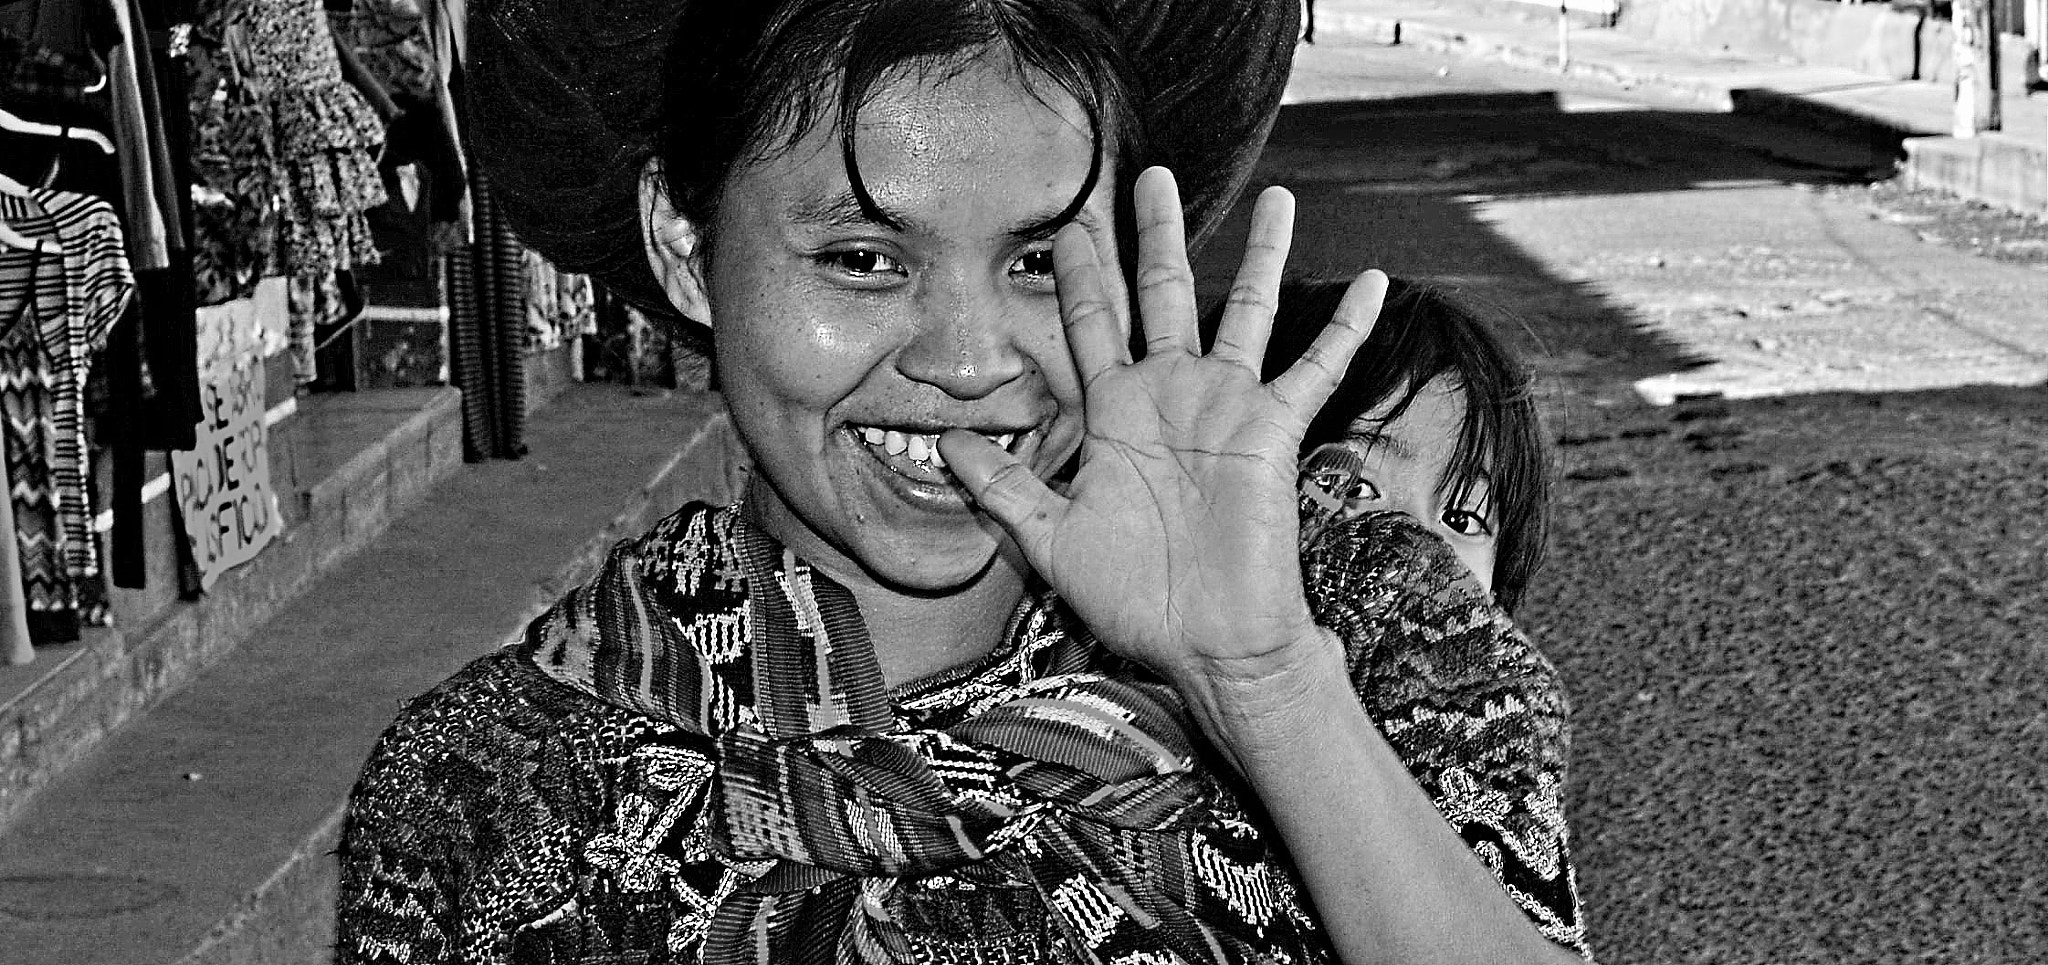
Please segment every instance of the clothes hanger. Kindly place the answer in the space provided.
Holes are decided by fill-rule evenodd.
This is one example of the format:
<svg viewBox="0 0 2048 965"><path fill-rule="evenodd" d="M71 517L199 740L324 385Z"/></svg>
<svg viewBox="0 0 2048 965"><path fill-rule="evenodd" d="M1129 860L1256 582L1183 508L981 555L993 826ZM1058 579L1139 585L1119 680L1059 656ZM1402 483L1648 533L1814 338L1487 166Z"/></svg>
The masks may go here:
<svg viewBox="0 0 2048 965"><path fill-rule="evenodd" d="M64 127L26 120L0 108L0 129L27 135L56 137L79 140L94 145L107 154L115 154L115 146L106 136L88 128Z"/></svg>

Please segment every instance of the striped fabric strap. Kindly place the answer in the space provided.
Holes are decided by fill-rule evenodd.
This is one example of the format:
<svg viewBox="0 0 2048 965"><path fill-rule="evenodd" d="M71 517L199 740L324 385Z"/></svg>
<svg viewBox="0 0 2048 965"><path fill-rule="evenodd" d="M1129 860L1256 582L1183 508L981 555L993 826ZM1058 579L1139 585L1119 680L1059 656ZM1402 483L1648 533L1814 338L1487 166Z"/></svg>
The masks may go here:
<svg viewBox="0 0 2048 965"><path fill-rule="evenodd" d="M1205 800L1184 713L1170 688L1077 672L1018 684L1005 699L947 729L908 730L896 721L875 653L850 592L744 524L735 535L750 594L757 727L739 726L720 737L721 769L715 792L722 836L714 845L733 861L776 860L774 869L720 909L705 950L706 965L749 965L798 960L809 949L836 949L841 962L908 961L911 946L885 904L896 882L985 864L1047 896L1081 878L1125 907L1123 918L1141 923L1154 951L1210 962L1221 943L1154 885L1147 869L1180 843L1172 832L1201 817ZM1073 948L1088 949L1088 927L1047 902Z"/></svg>

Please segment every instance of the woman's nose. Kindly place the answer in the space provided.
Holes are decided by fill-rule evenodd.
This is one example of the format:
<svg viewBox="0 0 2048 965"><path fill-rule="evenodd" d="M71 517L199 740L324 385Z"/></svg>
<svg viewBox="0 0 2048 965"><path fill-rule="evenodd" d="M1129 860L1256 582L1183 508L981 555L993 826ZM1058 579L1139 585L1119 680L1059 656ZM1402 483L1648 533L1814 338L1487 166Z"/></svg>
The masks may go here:
<svg viewBox="0 0 2048 965"><path fill-rule="evenodd" d="M970 400L985 397L1028 372L1031 364L1021 345L1018 313L1023 309L994 293L971 293L954 290L932 290L919 299L921 319L914 335L898 355L897 368L908 379L934 386L955 399Z"/></svg>

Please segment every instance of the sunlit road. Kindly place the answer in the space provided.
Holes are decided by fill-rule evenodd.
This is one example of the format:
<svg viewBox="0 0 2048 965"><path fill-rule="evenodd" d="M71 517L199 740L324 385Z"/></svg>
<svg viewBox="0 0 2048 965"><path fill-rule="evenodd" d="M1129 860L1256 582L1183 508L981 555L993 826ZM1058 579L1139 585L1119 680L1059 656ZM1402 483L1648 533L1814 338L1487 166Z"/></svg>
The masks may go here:
<svg viewBox="0 0 2048 965"><path fill-rule="evenodd" d="M2048 956L2048 869L2039 858L2048 809L2048 392L2048 273L1931 244L1845 186L1872 166L1872 149L1603 89L1564 90L1542 75L1330 38L1304 54L1260 178L1294 187L1302 203L1295 266L1309 272L1348 272L1371 265L1448 281L1522 312L1529 327L1516 337L1536 358L1563 472L1551 559L1519 619L1565 671L1577 707L1571 805L1592 929L1604 962L1796 963L2038 962ZM1199 267L1211 291L1226 277L1242 222L1226 227Z"/></svg>

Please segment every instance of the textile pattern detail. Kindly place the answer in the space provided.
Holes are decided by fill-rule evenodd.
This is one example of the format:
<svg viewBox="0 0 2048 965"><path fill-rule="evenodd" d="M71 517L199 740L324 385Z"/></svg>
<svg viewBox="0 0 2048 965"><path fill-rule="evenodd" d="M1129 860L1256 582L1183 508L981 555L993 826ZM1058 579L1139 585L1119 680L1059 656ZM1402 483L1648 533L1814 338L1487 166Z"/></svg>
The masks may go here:
<svg viewBox="0 0 2048 965"><path fill-rule="evenodd" d="M602 573L536 621L516 646L484 659L408 708L378 746L351 800L340 911L341 961L599 962L908 961L1319 962L1332 957L1271 829L1238 802L1243 791L1209 769L1173 692L1100 650L1053 596L1030 597L1018 610L1005 646L966 671L887 693L847 592L746 525L737 511L690 507L613 553ZM1318 613L1347 636L1361 699L1451 823L1553 939L1584 950L1556 793L1562 782L1563 704L1554 675L1436 540L1400 517L1370 517L1329 531L1305 561Z"/></svg>

